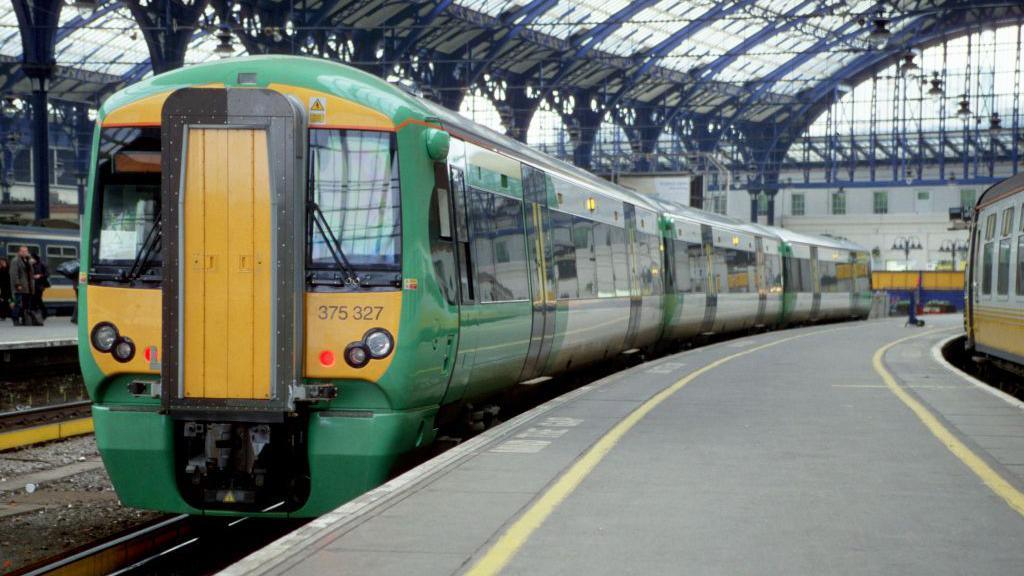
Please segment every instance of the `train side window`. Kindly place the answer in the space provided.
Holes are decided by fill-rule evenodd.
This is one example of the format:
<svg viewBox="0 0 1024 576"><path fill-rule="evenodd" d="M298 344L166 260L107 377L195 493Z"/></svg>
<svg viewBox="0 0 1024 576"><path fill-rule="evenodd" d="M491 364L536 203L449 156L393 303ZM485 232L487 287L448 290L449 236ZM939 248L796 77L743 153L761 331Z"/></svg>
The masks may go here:
<svg viewBox="0 0 1024 576"><path fill-rule="evenodd" d="M986 221L985 240L991 240L995 236L996 224L996 214L994 213L987 217Z"/></svg>
<svg viewBox="0 0 1024 576"><path fill-rule="evenodd" d="M469 211L471 216L473 255L476 261L479 299L483 302L496 302L529 299L525 246L525 233L521 201L470 187Z"/></svg>
<svg viewBox="0 0 1024 576"><path fill-rule="evenodd" d="M657 295L664 293L664 280L663 275L664 261L661 236L657 235L652 235L649 245L652 264L651 275L652 273L652 292Z"/></svg>
<svg viewBox="0 0 1024 576"><path fill-rule="evenodd" d="M691 293L703 293L707 292L707 261L702 243L692 243L687 245L687 254L689 262Z"/></svg>
<svg viewBox="0 0 1024 576"><path fill-rule="evenodd" d="M992 292L993 252L994 250L994 242L989 242L984 245L982 260L982 294L989 296Z"/></svg>
<svg viewBox="0 0 1024 576"><path fill-rule="evenodd" d="M625 229L616 227L611 227L609 235L612 251L614 275L614 291L616 296L625 297L630 295L628 268L626 236Z"/></svg>
<svg viewBox="0 0 1024 576"><path fill-rule="evenodd" d="M447 165L443 163L435 163L435 181L436 209L436 216L438 224L438 237L445 240L452 240L452 235L451 210L450 201L451 195L447 170Z"/></svg>
<svg viewBox="0 0 1024 576"><path fill-rule="evenodd" d="M494 223L492 217L494 207L493 203L494 195L469 186L468 203L467 210L470 216L472 253L476 271L478 299L482 302L489 302L494 301L493 290L495 281L493 241L494 231Z"/></svg>
<svg viewBox="0 0 1024 576"><path fill-rule="evenodd" d="M1022 216L1020 220L1020 225L1019 227L1021 232L1024 232L1024 204L1022 204L1021 207L1021 212Z"/></svg>
<svg viewBox="0 0 1024 576"><path fill-rule="evenodd" d="M38 253L39 249L39 245L37 244L14 242L9 242L7 250L9 259L17 256L21 246L26 246L31 254Z"/></svg>
<svg viewBox="0 0 1024 576"><path fill-rule="evenodd" d="M1016 284L1015 291L1017 296L1024 296L1024 234L1017 237L1017 257Z"/></svg>
<svg viewBox="0 0 1024 576"><path fill-rule="evenodd" d="M1007 236L1011 234L1013 230L1014 216L1014 207L1008 207L1003 212L1002 231L1001 236Z"/></svg>
<svg viewBox="0 0 1024 576"><path fill-rule="evenodd" d="M529 287L523 209L523 205L520 200L503 196L495 195L493 216L495 233L493 242L495 283L493 296L496 301L525 300L529 298Z"/></svg>
<svg viewBox="0 0 1024 576"><path fill-rule="evenodd" d="M1011 255L1011 238L1004 238L999 241L998 254L997 285L997 295L1003 296L1008 295L1009 289L1009 278Z"/></svg>
<svg viewBox="0 0 1024 576"><path fill-rule="evenodd" d="M673 251L674 255L673 264L673 278L676 291L680 293L686 293L691 292L692 288L690 265L690 259L688 251L689 245L686 241L678 239L673 239L674 247Z"/></svg>
<svg viewBox="0 0 1024 576"><path fill-rule="evenodd" d="M612 228L609 224L594 222L593 228L596 280L596 288L598 297L613 297L615 293L615 283L614 260L611 235Z"/></svg>
<svg viewBox="0 0 1024 576"><path fill-rule="evenodd" d="M579 289L577 276L575 248L572 237L572 228L573 216L568 214L555 211L551 211L551 217L552 237L555 267L557 273L558 299L564 299L579 298Z"/></svg>
<svg viewBox="0 0 1024 576"><path fill-rule="evenodd" d="M577 216L573 220L573 244L575 248L576 268L579 286L579 298L592 298L597 296L596 263L596 256L594 252L594 241L593 222Z"/></svg>

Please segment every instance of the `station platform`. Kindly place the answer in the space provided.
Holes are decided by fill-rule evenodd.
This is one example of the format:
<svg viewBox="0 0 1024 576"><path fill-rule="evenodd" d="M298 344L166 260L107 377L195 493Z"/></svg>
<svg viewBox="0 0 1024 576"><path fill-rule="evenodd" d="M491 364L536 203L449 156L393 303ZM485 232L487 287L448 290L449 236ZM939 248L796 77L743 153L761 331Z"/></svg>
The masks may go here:
<svg viewBox="0 0 1024 576"><path fill-rule="evenodd" d="M77 326L71 323L69 316L48 317L43 326L14 326L10 319L0 321L0 351L61 347L68 346L77 346L78 338Z"/></svg>
<svg viewBox="0 0 1024 576"><path fill-rule="evenodd" d="M905 327L903 318L810 327L749 336L672 355L617 373L531 410L468 441L305 526L228 568L223 574L682 574L1022 574L1024 563L1024 406L943 364L938 345L962 331L961 316L928 316L926 328Z"/></svg>

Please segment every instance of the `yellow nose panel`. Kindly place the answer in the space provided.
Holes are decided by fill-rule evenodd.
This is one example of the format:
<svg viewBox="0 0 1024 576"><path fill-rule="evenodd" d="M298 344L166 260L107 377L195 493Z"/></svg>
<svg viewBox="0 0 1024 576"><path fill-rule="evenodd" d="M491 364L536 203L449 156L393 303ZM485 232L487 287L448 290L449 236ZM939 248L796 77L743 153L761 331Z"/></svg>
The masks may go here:
<svg viewBox="0 0 1024 576"><path fill-rule="evenodd" d="M271 394L271 220L267 138L265 131L248 129L191 129L188 133L183 215L182 270L182 363L185 398L267 399Z"/></svg>

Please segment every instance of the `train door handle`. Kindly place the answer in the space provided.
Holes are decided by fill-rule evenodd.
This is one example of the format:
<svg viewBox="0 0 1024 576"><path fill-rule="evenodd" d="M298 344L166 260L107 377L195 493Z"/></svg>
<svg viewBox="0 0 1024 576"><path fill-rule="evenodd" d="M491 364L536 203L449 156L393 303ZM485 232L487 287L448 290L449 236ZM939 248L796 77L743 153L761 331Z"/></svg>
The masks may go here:
<svg viewBox="0 0 1024 576"><path fill-rule="evenodd" d="M252 270L253 257L247 254L239 255L238 268L239 272L251 272Z"/></svg>
<svg viewBox="0 0 1024 576"><path fill-rule="evenodd" d="M205 254L203 263L205 270L213 270L215 265L215 255L211 254Z"/></svg>

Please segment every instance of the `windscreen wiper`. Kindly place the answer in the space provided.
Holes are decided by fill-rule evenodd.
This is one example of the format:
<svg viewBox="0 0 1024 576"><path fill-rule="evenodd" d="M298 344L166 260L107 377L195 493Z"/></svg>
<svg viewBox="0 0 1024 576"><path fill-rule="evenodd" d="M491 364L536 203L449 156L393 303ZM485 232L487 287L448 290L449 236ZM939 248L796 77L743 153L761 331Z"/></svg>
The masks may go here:
<svg viewBox="0 0 1024 576"><path fill-rule="evenodd" d="M307 206L310 217L313 223L326 241L327 246L333 260L344 276L346 284L355 285L360 285L360 278L353 270L342 249L340 243L334 234L321 209L315 201L310 200Z"/></svg>
<svg viewBox="0 0 1024 576"><path fill-rule="evenodd" d="M155 254L162 238L162 220L160 212L156 212L153 220L153 224L146 236L126 276L126 278L129 282L140 278Z"/></svg>

